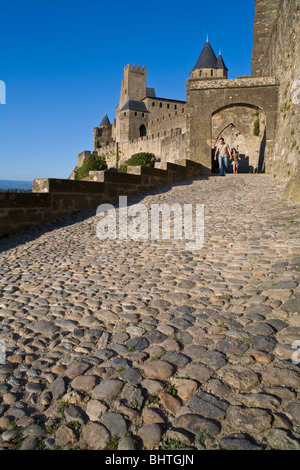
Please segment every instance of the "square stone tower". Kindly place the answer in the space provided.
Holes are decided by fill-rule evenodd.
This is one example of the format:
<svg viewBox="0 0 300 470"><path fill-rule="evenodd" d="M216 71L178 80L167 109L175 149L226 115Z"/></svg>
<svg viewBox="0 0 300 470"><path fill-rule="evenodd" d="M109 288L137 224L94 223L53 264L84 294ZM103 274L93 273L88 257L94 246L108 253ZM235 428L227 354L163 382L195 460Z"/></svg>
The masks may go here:
<svg viewBox="0 0 300 470"><path fill-rule="evenodd" d="M137 125L135 122L138 116L142 122L138 122L139 126L143 125L145 121L145 117L148 112L144 104L140 101L146 97L147 68L140 66L129 64L124 69L124 78L121 85L120 101L116 111L116 138L117 142L126 142L138 137L136 130Z"/></svg>
<svg viewBox="0 0 300 470"><path fill-rule="evenodd" d="M119 105L119 110L125 105L128 100L135 100L139 101L146 97L146 92L147 68L145 67L129 64L124 68L124 78L122 82L121 89Z"/></svg>

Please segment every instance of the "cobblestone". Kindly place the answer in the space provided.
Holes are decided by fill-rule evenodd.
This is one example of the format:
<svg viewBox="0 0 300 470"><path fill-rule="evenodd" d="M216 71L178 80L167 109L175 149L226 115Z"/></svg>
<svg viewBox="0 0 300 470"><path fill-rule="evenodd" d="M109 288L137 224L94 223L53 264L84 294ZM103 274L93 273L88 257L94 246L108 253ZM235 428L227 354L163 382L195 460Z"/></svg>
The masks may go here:
<svg viewBox="0 0 300 470"><path fill-rule="evenodd" d="M183 240L99 240L96 236L97 217L93 211L73 216L0 240L0 342L5 345L5 361L0 366L0 449L17 448L107 449L113 443L117 449L160 448L167 439L175 439L194 449L277 449L292 450L300 448L300 423L299 412L300 270L299 208L282 197L282 184L266 175L240 175L196 179L163 187L129 198L131 204L141 202L149 208L156 203L204 203L205 219L205 236L203 249L188 251Z"/></svg>

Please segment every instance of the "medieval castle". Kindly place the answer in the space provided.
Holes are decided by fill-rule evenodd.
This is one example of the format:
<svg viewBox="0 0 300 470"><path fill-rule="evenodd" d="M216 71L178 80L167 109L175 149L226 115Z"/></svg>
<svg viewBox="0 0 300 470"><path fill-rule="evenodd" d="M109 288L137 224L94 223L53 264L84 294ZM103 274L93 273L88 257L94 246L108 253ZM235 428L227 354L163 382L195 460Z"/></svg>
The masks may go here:
<svg viewBox="0 0 300 470"><path fill-rule="evenodd" d="M150 152L155 154L157 160L163 162L172 162L186 158L202 164L204 175L216 170L212 156L217 140L222 135L231 147L236 147L243 159L245 171L258 172L266 169L269 155L273 152L278 104L279 83L276 77L241 77L231 80L227 79L227 68L221 54L216 57L208 38L187 82L187 90L186 101L157 97L154 88L147 86L147 68L130 64L124 68L124 78L122 82L119 104L116 109L116 117L111 124L106 114L99 126L93 129L94 141L94 153L104 155L109 167L119 168L131 155L140 152ZM78 167L91 152L92 151L83 151L78 156Z"/></svg>

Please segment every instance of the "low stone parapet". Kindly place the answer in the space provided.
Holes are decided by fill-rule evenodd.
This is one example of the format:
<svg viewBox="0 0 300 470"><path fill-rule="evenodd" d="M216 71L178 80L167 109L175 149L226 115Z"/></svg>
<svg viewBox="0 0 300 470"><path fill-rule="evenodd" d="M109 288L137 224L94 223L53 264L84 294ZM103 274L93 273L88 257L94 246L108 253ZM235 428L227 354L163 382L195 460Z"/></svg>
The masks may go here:
<svg viewBox="0 0 300 470"><path fill-rule="evenodd" d="M156 187L201 175L201 164L187 160L182 160L178 163L157 163L155 168L143 167L128 167L128 173L107 170L89 173L89 181L64 179L34 179L32 193L0 193L0 238L50 221L76 212L98 207L102 203L114 202L122 195L127 196Z"/></svg>
<svg viewBox="0 0 300 470"><path fill-rule="evenodd" d="M50 213L51 211L51 195L42 193L4 193L0 193L0 238L46 222L51 219Z"/></svg>

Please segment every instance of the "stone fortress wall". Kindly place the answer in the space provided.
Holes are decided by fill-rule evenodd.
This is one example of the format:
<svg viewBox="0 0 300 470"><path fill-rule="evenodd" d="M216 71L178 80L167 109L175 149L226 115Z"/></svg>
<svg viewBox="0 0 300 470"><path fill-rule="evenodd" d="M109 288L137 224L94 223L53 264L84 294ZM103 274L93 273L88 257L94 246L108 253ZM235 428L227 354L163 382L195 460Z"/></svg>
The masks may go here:
<svg viewBox="0 0 300 470"><path fill-rule="evenodd" d="M286 183L286 194L296 202L300 203L300 74L300 2L296 0L255 0L255 19L253 33L252 76L257 77L276 76L280 83L277 116L277 124L274 151L268 158L268 170L274 177L284 179Z"/></svg>
<svg viewBox="0 0 300 470"><path fill-rule="evenodd" d="M124 69L124 78L121 85L119 104L116 110L116 117L111 125L107 118L97 127L93 128L94 142L93 152L105 156L109 167L120 167L133 153L146 152L154 153L157 159L163 161L174 161L179 158L184 158L186 153L185 143L186 123L186 101L157 97L154 88L147 87L147 68L140 66L129 64ZM82 166L83 159L91 153L85 150L78 155L78 166ZM172 136L177 136L174 141ZM177 137L180 133L181 138Z"/></svg>
<svg viewBox="0 0 300 470"><path fill-rule="evenodd" d="M217 59L207 37L207 41L187 81L186 94L186 102L170 99L156 97L154 88L147 87L147 68L130 64L125 67L119 103L113 125L105 118L99 126L93 129L94 139L94 152L105 156L109 167L120 167L132 154L140 152L150 152L155 154L158 160L171 162L181 158L187 158L201 163L206 174L210 174L214 169L212 154L218 140L222 134L231 147L236 147L248 163L248 171L254 172L271 171L270 162L274 153L275 138L278 108L279 79L270 68L264 75L260 70L260 66L263 62L258 53L254 51L254 74L250 77L239 77L233 80L226 79L228 70L221 55ZM268 28L272 26L278 14L275 0L273 0L270 18L266 23ZM259 133L254 135L254 124L259 120ZM85 153L80 152L78 165L81 166ZM264 42L259 50L262 54L266 47Z"/></svg>
<svg viewBox="0 0 300 470"><path fill-rule="evenodd" d="M260 169L286 181L286 195L300 204L300 122L299 118L300 94L300 3L295 0L255 0L254 44L252 59L252 77L240 77L234 80L227 80L225 64L218 57L224 72L206 67L194 70L187 82L187 102L156 97L154 89L146 87L146 68L128 65L125 69L116 119L111 125L107 119L93 130L95 141L94 151L107 154L109 166L117 166L135 153L142 151L152 152L161 160L154 169L134 168L129 171L134 174L122 174L110 171L90 175L90 181L72 181L72 176L67 180L34 180L32 194L0 193L0 237L62 217L76 211L85 210L116 199L119 194L130 194L163 184L211 173L211 152L221 132L228 139L232 138L240 150L249 153L254 171ZM258 111L260 120L260 135L254 138L252 127ZM91 151L84 151L77 156L79 167ZM217 72L209 77L209 72L213 70Z"/></svg>

